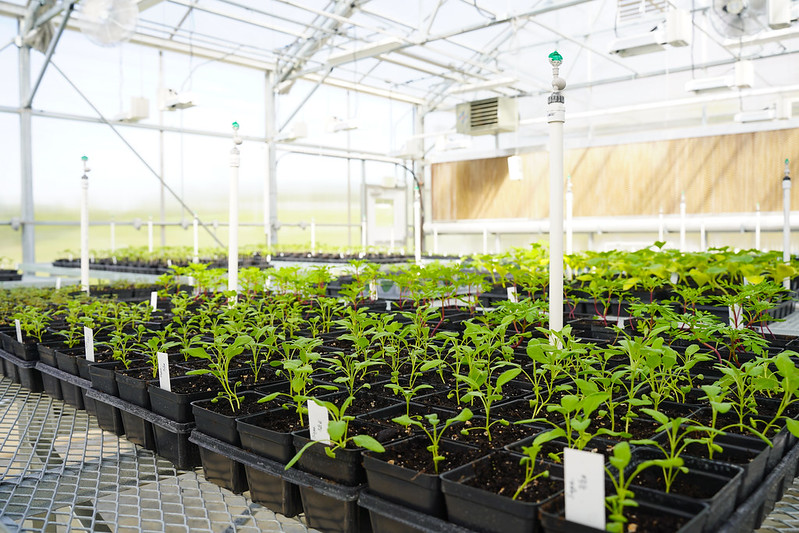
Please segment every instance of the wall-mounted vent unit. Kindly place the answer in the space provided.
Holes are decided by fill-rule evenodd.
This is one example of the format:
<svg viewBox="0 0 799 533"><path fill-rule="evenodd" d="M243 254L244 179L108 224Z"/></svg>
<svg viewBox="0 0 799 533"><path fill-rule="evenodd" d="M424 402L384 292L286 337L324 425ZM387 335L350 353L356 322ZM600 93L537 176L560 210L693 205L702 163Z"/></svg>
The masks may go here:
<svg viewBox="0 0 799 533"><path fill-rule="evenodd" d="M517 102L514 98L500 97L496 97L456 105L456 132L464 134L473 135L496 134L494 133L515 131L518 126L518 119Z"/></svg>

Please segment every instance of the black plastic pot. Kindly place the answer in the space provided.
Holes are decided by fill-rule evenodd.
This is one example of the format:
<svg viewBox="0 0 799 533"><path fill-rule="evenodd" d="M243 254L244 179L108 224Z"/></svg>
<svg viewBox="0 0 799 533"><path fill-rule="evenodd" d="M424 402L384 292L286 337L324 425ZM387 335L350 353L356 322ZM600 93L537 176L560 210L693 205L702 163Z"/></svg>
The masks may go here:
<svg viewBox="0 0 799 533"><path fill-rule="evenodd" d="M301 470L347 486L356 486L366 483L366 476L361 463L361 455L362 449L358 448L350 449L339 449L335 451L335 458L330 457L325 453L326 445L322 443L317 443L307 448L295 466ZM294 433L293 438L295 453L304 447L310 441L309 430L305 429Z"/></svg>
<svg viewBox="0 0 799 533"><path fill-rule="evenodd" d="M120 399L124 400L145 409L150 410L150 401L147 389L147 380L131 377L129 373L138 372L139 368L129 370L120 370L116 371L116 381ZM120 411L126 436L127 439L149 450L156 450L156 443L152 423L134 413L122 410Z"/></svg>
<svg viewBox="0 0 799 533"><path fill-rule="evenodd" d="M63 400L61 381L49 374L42 374L42 380L44 392L54 399ZM53 347L40 343L37 345L39 356L39 360L44 364L51 367L57 367L55 352Z"/></svg>
<svg viewBox="0 0 799 533"><path fill-rule="evenodd" d="M293 434L264 428L258 422L272 417L274 413L284 411L280 409L243 417L237 419L237 428L243 449L282 464L287 464L294 455ZM249 464L245 464L245 472L253 501L260 503L273 511L290 517L302 513L302 503L298 486L280 477L263 471Z"/></svg>
<svg viewBox="0 0 799 533"><path fill-rule="evenodd" d="M235 413L231 415L221 413L213 407L217 405L224 405L225 399L215 403L210 399L191 402L196 424L197 431L237 447L241 444L236 424L236 419L241 413ZM204 448L200 448L200 455L204 473L206 479L235 493L241 493L248 489L247 477L242 464L221 454ZM253 391L248 391L241 394L243 405L257 402L262 395Z"/></svg>
<svg viewBox="0 0 799 533"><path fill-rule="evenodd" d="M452 470L441 475L442 487L449 521L477 531L488 533L534 533L539 530L538 519L538 510L542 504L559 495L562 490L562 467L553 464L542 465L542 469L550 470L550 479L558 479L559 487L550 497L538 502L529 502L511 499L516 487L508 487L505 496L466 484L470 480L475 477L475 468L496 458L512 458L515 463L519 462L520 456L503 451L492 454Z"/></svg>
<svg viewBox="0 0 799 533"><path fill-rule="evenodd" d="M123 364L118 361L111 361L99 363L89 363L89 372L93 388L109 396L118 397L118 390L114 370ZM117 435L124 435L125 432L120 410L106 402L98 400L95 403L96 416L100 427Z"/></svg>
<svg viewBox="0 0 799 533"><path fill-rule="evenodd" d="M89 413L96 417L96 409L92 400L91 411L87 406L88 403L85 398L85 389L68 382L61 380L61 389L64 401L79 410L86 409ZM85 352L81 349L56 349L54 352L57 368L74 376L80 376L80 372L77 362L77 354L82 354Z"/></svg>
<svg viewBox="0 0 799 533"><path fill-rule="evenodd" d="M689 468L689 472L677 474L680 476L688 476L691 480L691 485L703 487L708 493L714 492L712 496L696 500L708 504L708 516L705 527L706 533L715 532L719 527L735 509L736 499L743 476L743 470L740 466L695 458L686 455L683 459L685 467ZM664 456L659 450L652 448L636 448L632 454L631 469L639 462L654 459L660 459ZM633 479L633 491L638 495L654 492L661 492L655 489L639 486ZM694 499L671 491L670 496L678 500L694 501Z"/></svg>
<svg viewBox="0 0 799 533"><path fill-rule="evenodd" d="M370 491L376 495L387 500L429 515L441 518L446 518L446 510L444 496L441 490L441 480L438 474L432 473L424 473L401 466L397 464L392 464L383 459L381 455L368 452L364 454L363 463ZM395 442L385 447L388 452L393 446L406 445L411 443L424 449L430 443L426 436L415 436ZM471 451L476 449L466 445L441 439L440 446L441 450L464 451Z"/></svg>
<svg viewBox="0 0 799 533"><path fill-rule="evenodd" d="M675 533L703 533L705 523L707 519L707 504L689 500L681 501L676 501L664 494L647 494L646 496L636 498L638 505L636 511L641 510L656 517L673 516L687 520ZM565 503L564 496L560 495L542 505L540 509L540 519L543 533L602 533L602 530L566 521L565 516Z"/></svg>
<svg viewBox="0 0 799 533"><path fill-rule="evenodd" d="M359 506L368 510L373 533L405 533L409 532L430 533L473 533L472 529L467 529L442 519L431 516L388 501L373 494L368 489L361 492L358 502Z"/></svg>

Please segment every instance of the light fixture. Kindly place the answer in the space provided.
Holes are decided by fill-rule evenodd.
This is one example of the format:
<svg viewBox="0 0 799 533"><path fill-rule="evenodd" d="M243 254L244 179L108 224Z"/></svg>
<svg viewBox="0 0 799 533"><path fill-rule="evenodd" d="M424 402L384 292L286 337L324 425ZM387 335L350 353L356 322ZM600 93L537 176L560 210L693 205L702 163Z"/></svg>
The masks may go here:
<svg viewBox="0 0 799 533"><path fill-rule="evenodd" d="M358 128L358 121L354 118L346 120L336 116L332 116L328 121L327 126L327 131L333 133L337 133L343 131L350 131Z"/></svg>
<svg viewBox="0 0 799 533"><path fill-rule="evenodd" d="M689 45L691 41L692 22L690 12L675 9L668 12L662 25L654 30L646 33L618 39L612 43L609 52L623 57L627 57L665 50L666 45L680 47Z"/></svg>
<svg viewBox="0 0 799 533"><path fill-rule="evenodd" d="M685 91L703 92L721 89L742 88L747 88L751 87L754 81L754 67L752 61L747 60L743 60L735 63L733 72L725 76L702 78L693 79L685 82Z"/></svg>
<svg viewBox="0 0 799 533"><path fill-rule="evenodd" d="M465 84L461 84L454 86L447 91L448 94L455 94L471 92L475 92L483 90L488 90L503 87L507 87L518 83L518 79L513 77L504 77L500 78L491 79L481 82Z"/></svg>
<svg viewBox="0 0 799 533"><path fill-rule="evenodd" d="M113 119L114 121L134 123L149 117L149 100L144 97L130 97L130 108L117 115Z"/></svg>
<svg viewBox="0 0 799 533"><path fill-rule="evenodd" d="M282 135L278 136L276 139L277 142L290 142L294 141L298 139L307 137L308 133L308 128L306 123L302 121L299 121L292 124L291 128Z"/></svg>
<svg viewBox="0 0 799 533"><path fill-rule="evenodd" d="M194 93L186 92L179 93L172 89L162 89L159 94L159 109L166 111L173 111L179 109L187 109L196 105Z"/></svg>
<svg viewBox="0 0 799 533"><path fill-rule="evenodd" d="M366 58L373 57L380 54L392 51L402 46L404 44L396 39L390 39L369 45L364 47L341 53L329 56L325 63L330 66L336 66Z"/></svg>
<svg viewBox="0 0 799 533"><path fill-rule="evenodd" d="M735 114L734 119L735 122L744 123L772 120L776 118L776 110L772 107L755 111L742 111Z"/></svg>

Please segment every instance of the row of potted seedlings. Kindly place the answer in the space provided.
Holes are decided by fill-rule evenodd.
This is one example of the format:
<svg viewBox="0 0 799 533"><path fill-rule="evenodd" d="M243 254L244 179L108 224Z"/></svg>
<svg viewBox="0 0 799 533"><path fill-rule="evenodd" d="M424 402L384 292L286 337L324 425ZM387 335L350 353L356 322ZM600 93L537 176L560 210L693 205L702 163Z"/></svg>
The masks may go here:
<svg viewBox="0 0 799 533"><path fill-rule="evenodd" d="M762 326L787 295L779 283L791 271L774 267L767 254L720 252L679 261L676 254L655 251L587 257L588 266L573 264L573 289L563 311L569 323L561 332L548 332L543 250L535 247L500 258L479 257L463 264L384 270L361 260L352 262L352 276L333 283L329 269L244 270L238 295L211 290L223 285L223 273L198 264L173 269L175 276L165 276L155 302L73 297L62 292L18 291L4 293L0 309L9 327L3 330L6 375L23 369L13 358L37 362L44 390L96 415L101 426L156 451L184 468L202 463L206 478L234 491L249 490L252 498L290 517L304 511L310 526L329 531L377 530L576 531L564 518L564 447L605 454L608 531L717 531L734 510L745 507L766 477L781 467L785 474L773 489L772 502L795 474L799 375L793 337L778 337ZM377 286L397 289L397 301L373 301ZM92 329L95 363L86 361L84 326ZM768 505L762 504L738 526L753 529ZM504 300L486 295L513 286ZM13 321L18 319L24 342L15 340ZM195 283L189 290L179 290L188 275ZM597 310L581 317L580 304Z"/></svg>

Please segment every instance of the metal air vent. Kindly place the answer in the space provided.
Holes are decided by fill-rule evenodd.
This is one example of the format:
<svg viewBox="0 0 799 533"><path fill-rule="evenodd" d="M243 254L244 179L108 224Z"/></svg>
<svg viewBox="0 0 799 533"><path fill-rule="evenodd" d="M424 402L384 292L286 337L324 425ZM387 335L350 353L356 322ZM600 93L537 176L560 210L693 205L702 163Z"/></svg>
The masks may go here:
<svg viewBox="0 0 799 533"><path fill-rule="evenodd" d="M518 124L516 99L503 97L495 97L456 105L456 129L458 133L473 135L492 134L502 132L516 131Z"/></svg>

